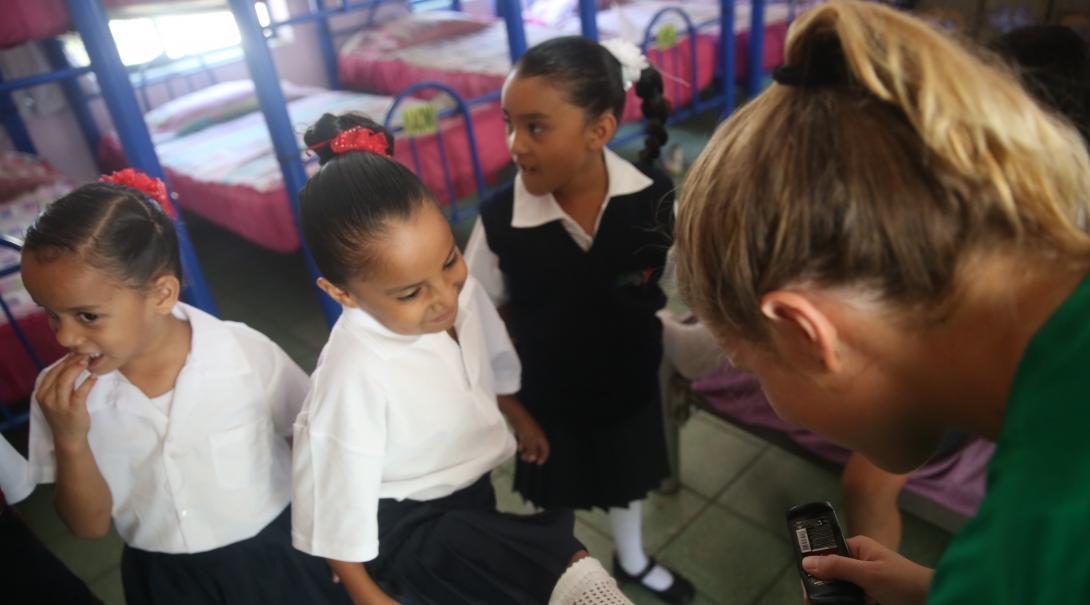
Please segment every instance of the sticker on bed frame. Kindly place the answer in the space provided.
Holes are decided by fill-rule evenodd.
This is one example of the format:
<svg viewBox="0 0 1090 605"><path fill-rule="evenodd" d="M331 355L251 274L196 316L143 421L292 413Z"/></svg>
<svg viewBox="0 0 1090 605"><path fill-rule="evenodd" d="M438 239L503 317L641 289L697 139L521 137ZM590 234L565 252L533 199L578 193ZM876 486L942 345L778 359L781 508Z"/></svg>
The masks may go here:
<svg viewBox="0 0 1090 605"><path fill-rule="evenodd" d="M438 130L438 113L434 105L430 103L423 103L405 109L403 114L404 126L404 131L407 137L417 137L435 134Z"/></svg>
<svg viewBox="0 0 1090 605"><path fill-rule="evenodd" d="M672 48L677 44L678 36L678 30L675 24L668 23L659 27L656 31L656 45L659 49L664 50Z"/></svg>

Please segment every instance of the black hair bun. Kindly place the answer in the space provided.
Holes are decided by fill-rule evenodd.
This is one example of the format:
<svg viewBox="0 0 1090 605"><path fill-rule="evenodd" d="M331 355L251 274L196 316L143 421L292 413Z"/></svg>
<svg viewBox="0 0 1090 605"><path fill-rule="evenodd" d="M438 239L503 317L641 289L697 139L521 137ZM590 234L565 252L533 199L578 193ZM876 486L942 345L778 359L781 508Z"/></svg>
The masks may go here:
<svg viewBox="0 0 1090 605"><path fill-rule="evenodd" d="M386 154L392 157L394 150L394 140L392 135L379 124L364 114L352 112L339 115L335 115L328 113L323 114L315 124L308 129L304 135L304 143L319 156L319 163L323 165L336 156L329 144L338 134L356 127L360 127L383 134L387 142Z"/></svg>

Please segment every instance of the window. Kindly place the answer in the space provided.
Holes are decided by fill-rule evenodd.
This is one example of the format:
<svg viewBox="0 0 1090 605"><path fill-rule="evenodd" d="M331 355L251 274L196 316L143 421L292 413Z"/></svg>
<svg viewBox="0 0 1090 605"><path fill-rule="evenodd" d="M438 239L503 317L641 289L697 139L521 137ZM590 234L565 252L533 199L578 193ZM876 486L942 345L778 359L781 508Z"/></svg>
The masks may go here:
<svg viewBox="0 0 1090 605"><path fill-rule="evenodd" d="M200 55L219 50L237 48L241 42L241 35L230 10L211 11L114 18L110 19L109 26L122 61L127 66L141 66L167 62ZM262 0L254 2L259 22L267 26L275 15L278 19L286 16L285 0ZM74 65L86 65L90 62L78 33L65 38L65 48ZM277 34L290 40L290 32L284 27Z"/></svg>

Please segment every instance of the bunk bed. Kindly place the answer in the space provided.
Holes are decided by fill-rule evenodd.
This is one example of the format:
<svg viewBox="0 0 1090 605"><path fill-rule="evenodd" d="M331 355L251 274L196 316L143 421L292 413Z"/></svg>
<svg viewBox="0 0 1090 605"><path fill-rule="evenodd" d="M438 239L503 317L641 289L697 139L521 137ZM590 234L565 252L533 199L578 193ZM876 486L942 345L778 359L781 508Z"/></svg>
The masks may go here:
<svg viewBox="0 0 1090 605"><path fill-rule="evenodd" d="M281 252L298 251L301 242L293 218L289 196L263 115L259 110L252 81L225 81L195 89L151 110L145 116L154 137L156 150L177 195L179 205L265 248ZM437 124L441 132L416 138L411 144L405 136L396 137L394 157L413 169L442 202L451 202L477 193L477 162L471 155L464 121L450 117ZM302 134L306 126L314 123L324 113L361 112L379 121L389 116L395 97L297 86L286 82L282 85L296 143L302 149ZM485 145L477 149L481 173L487 182L494 182L511 161L504 145L502 114L483 107L471 112L472 122ZM100 163L111 170L125 165L118 138L106 131L99 148ZM444 172L439 146L450 150L449 175ZM424 105L424 100L408 99L401 109L405 110ZM205 83L196 73L176 77L197 84ZM315 162L307 162L305 169L308 174L318 167ZM401 126L401 115L388 117L395 126ZM436 106L440 113L450 106Z"/></svg>
<svg viewBox="0 0 1090 605"><path fill-rule="evenodd" d="M90 66L81 68L64 64L56 53L50 53L53 71L0 82L0 97L7 107L4 117L5 130L15 147L26 155L5 154L7 175L23 173L29 176L20 188L8 190L5 203L0 203L3 224L0 236L0 293L1 305L0 350L4 351L0 367L6 388L0 401L0 431L26 423L26 413L14 411L14 405L27 398L38 370L64 352L53 340L44 314L30 304L18 278L18 253L22 235L42 204L64 193L72 185L39 161L31 158L35 153L34 145L20 117L10 103L11 92L55 82L64 84L92 73L103 91L102 95L129 164L157 177L164 176L125 70L109 31L104 6L97 0L40 1L18 0L5 7L5 19L0 30L0 46L7 48L40 41L48 45L48 36L54 36L74 26L83 40L91 60ZM217 310L206 285L183 222L179 218L176 222L186 280L182 295L190 303L212 313ZM95 132L80 119L88 145L93 148ZM79 117L86 107L73 107ZM123 4L126 0L111 0L111 5ZM66 86L66 94L75 88Z"/></svg>
<svg viewBox="0 0 1090 605"><path fill-rule="evenodd" d="M695 93L707 89L722 72L720 51L721 12L730 12L735 36L732 48L735 75L747 75L749 35L753 22L753 5L729 0L627 0L617 3L565 0L539 0L522 13L525 18L519 20L527 47L556 36L582 34L597 38L638 37L652 63L667 75L666 95L676 109L693 106ZM369 24L350 36L338 49L336 69L339 82L343 87L388 94L418 80L444 82L466 98L482 97L498 92L514 61L509 40L512 21L448 10L409 13L378 25ZM761 11L760 64L762 74L782 61L782 50L792 6L782 2L770 4ZM639 103L631 98L626 106L625 121L640 119ZM697 110L710 106L704 102Z"/></svg>

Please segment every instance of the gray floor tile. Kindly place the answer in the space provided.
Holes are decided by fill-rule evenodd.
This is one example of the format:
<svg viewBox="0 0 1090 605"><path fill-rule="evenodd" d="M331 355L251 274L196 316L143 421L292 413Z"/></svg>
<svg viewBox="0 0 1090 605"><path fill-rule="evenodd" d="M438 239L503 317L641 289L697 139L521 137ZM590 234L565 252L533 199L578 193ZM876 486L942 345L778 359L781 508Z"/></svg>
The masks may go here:
<svg viewBox="0 0 1090 605"><path fill-rule="evenodd" d="M830 501L837 510L843 510L842 499L838 475L825 468L776 447L770 447L717 499L722 505L756 522L786 541L785 514L788 509L799 504L814 501Z"/></svg>
<svg viewBox="0 0 1090 605"><path fill-rule="evenodd" d="M803 591L795 562L789 562L766 592L761 596L755 605L803 605Z"/></svg>
<svg viewBox="0 0 1090 605"><path fill-rule="evenodd" d="M103 601L105 605L125 605L124 593L121 581L120 568L110 571L93 582L88 585L96 596Z"/></svg>
<svg viewBox="0 0 1090 605"><path fill-rule="evenodd" d="M680 531L686 525L692 521L708 504L707 500L694 492L684 488L676 494L666 495L652 492L643 503L641 512L643 521L643 539L645 549L650 552L656 552ZM580 519L588 523L605 535L613 535L608 514L598 509L591 511L580 511L578 515Z"/></svg>
<svg viewBox="0 0 1090 605"><path fill-rule="evenodd" d="M119 566L123 547L123 542L113 529L105 537L93 540L78 538L69 534L60 535L44 543L76 575L87 582L93 581Z"/></svg>
<svg viewBox="0 0 1090 605"><path fill-rule="evenodd" d="M680 438L680 463L682 484L705 497L714 497L756 459L766 446L741 433L723 426L717 426L705 418L696 417L682 427Z"/></svg>
<svg viewBox="0 0 1090 605"><path fill-rule="evenodd" d="M660 553L659 560L687 575L699 591L722 603L741 604L752 604L766 589L792 556L788 544L736 514L717 506L712 506L703 513Z"/></svg>
<svg viewBox="0 0 1090 605"><path fill-rule="evenodd" d="M934 568L952 538L950 533L910 514L902 513L903 525L902 541L900 552L913 561Z"/></svg>
<svg viewBox="0 0 1090 605"><path fill-rule="evenodd" d="M520 495L514 492L512 488L512 483L513 477L508 474L500 472L493 472L491 477L497 500L497 509L503 512L509 512L519 514L527 514L533 511L523 500Z"/></svg>
<svg viewBox="0 0 1090 605"><path fill-rule="evenodd" d="M586 548L591 555L600 561L607 570L611 570L611 564L614 548L611 538L606 535L601 533L590 525L578 519L575 526L575 536Z"/></svg>
<svg viewBox="0 0 1090 605"><path fill-rule="evenodd" d="M48 544L51 540L58 539L68 535L69 531L56 513L53 503L54 487L50 484L37 486L30 496L15 506L28 526L41 541Z"/></svg>

